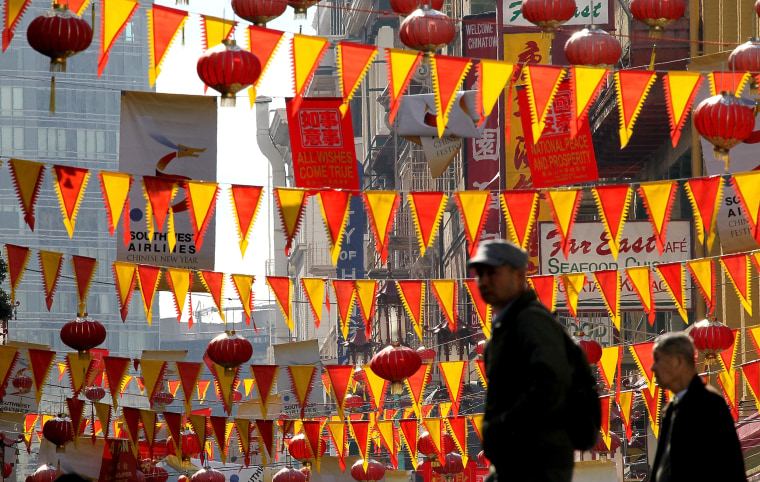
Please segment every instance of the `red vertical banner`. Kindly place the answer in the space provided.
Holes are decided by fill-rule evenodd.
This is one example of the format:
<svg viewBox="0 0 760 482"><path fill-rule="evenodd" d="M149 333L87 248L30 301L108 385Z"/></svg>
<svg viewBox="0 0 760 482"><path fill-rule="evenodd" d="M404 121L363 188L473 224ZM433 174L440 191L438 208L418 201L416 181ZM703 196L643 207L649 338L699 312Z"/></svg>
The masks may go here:
<svg viewBox="0 0 760 482"><path fill-rule="evenodd" d="M341 118L340 107L342 103L342 98L304 98L297 109L290 98L286 103L296 188L330 188L356 190L360 188L352 122L350 110Z"/></svg>
<svg viewBox="0 0 760 482"><path fill-rule="evenodd" d="M465 139L465 150L467 177L467 190L498 190L500 186L499 176L500 160L505 141L505 132L500 126L504 110L503 101L499 101L494 107L490 115L485 118L481 138ZM464 16L463 31L464 55L471 58L488 59L498 59L499 36L497 30L495 13ZM500 222L498 202L492 202L486 207L489 211L484 228L483 240L498 235ZM472 69L465 78L465 90L475 90L478 79L476 69Z"/></svg>
<svg viewBox="0 0 760 482"><path fill-rule="evenodd" d="M581 125L575 138L571 136L570 125L573 119L570 81L565 80L560 83L552 105L549 109L545 119L545 126L539 140L534 143L530 119L527 115L521 117L529 166L534 188L541 188L595 181L599 179L591 134L588 122ZM529 112L528 100L525 89L520 89L518 93L518 104L521 112Z"/></svg>

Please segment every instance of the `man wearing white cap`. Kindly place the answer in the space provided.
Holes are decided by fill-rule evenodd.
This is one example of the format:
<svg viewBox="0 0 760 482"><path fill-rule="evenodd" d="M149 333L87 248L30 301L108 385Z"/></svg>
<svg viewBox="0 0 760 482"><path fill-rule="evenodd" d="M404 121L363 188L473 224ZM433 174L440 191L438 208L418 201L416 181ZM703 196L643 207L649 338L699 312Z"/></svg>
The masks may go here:
<svg viewBox="0 0 760 482"><path fill-rule="evenodd" d="M566 394L571 384L572 368L568 361L565 339L565 329L545 306L538 301L535 292L526 286L526 269L529 257L528 253L513 243L503 240L483 241L475 255L468 263L468 267L475 270L480 293L484 300L491 304L496 315L492 324L492 333L484 354L486 376L488 381L482 430L482 442L485 455L491 462L491 479L506 481L552 481L570 482L573 469L573 446L564 427Z"/></svg>

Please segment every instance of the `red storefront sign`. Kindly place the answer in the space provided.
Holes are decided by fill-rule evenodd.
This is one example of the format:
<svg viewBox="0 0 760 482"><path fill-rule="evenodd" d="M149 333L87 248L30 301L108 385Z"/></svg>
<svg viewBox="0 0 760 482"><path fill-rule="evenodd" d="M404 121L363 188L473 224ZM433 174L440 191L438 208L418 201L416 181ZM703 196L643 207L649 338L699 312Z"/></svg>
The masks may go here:
<svg viewBox="0 0 760 482"><path fill-rule="evenodd" d="M573 119L571 99L572 92L569 81L565 80L560 84L552 106L546 116L546 125L538 142L534 144L530 116L526 115L521 116L529 164L534 188L542 188L594 181L599 179L591 135L588 123L584 124L575 138L571 138L570 123ZM526 89L520 89L518 93L519 108L522 113L530 113L528 97Z"/></svg>
<svg viewBox="0 0 760 482"><path fill-rule="evenodd" d="M354 144L354 137L350 109L342 119L339 109L343 99L337 98L304 98L298 110L293 110L293 104L289 98L286 103L296 188L330 188L358 190L360 188L357 162Z"/></svg>

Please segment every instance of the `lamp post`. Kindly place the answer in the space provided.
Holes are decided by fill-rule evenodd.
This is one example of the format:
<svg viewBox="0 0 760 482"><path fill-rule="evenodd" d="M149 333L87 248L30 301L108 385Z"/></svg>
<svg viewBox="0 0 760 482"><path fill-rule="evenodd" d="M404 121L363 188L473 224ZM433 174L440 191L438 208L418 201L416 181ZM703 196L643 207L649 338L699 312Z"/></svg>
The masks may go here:
<svg viewBox="0 0 760 482"><path fill-rule="evenodd" d="M4 467L5 459L5 453L6 447L11 447L23 441L23 437L20 433L17 439L12 439L7 436L5 432L0 432L0 461L2 461ZM0 482L5 482L5 475L4 470L0 468Z"/></svg>

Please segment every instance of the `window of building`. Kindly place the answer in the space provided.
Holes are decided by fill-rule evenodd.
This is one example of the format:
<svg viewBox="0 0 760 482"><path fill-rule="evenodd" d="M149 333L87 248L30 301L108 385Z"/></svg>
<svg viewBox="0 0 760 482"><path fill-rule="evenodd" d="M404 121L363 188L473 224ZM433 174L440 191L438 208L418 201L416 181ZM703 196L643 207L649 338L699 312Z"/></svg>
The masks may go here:
<svg viewBox="0 0 760 482"><path fill-rule="evenodd" d="M23 109L23 89L20 87L11 87L5 86L0 88L0 115L12 115L11 111L15 110L19 111Z"/></svg>
<svg viewBox="0 0 760 482"><path fill-rule="evenodd" d="M21 127L2 127L0 130L0 151L2 151L4 155L17 156L21 156L24 148L24 129Z"/></svg>

